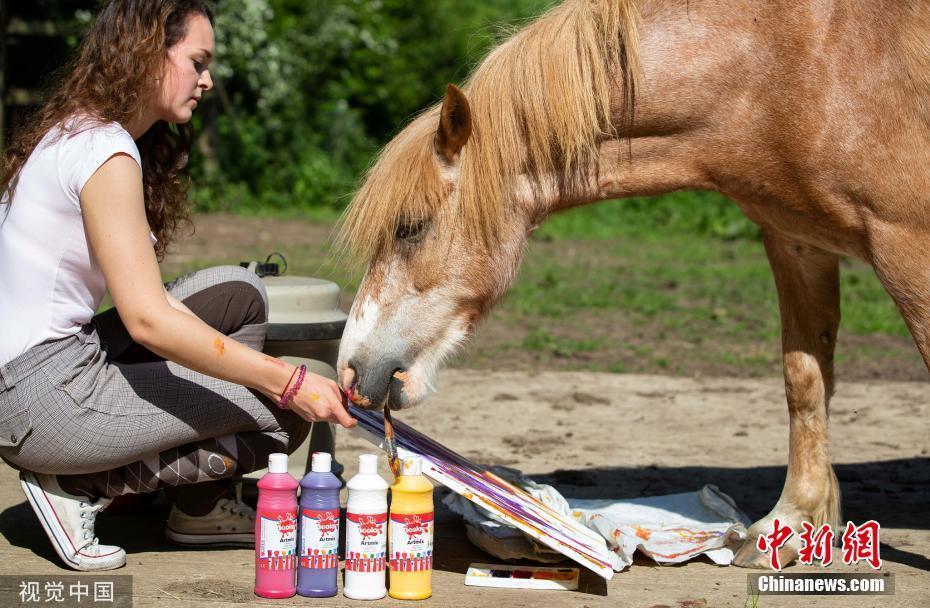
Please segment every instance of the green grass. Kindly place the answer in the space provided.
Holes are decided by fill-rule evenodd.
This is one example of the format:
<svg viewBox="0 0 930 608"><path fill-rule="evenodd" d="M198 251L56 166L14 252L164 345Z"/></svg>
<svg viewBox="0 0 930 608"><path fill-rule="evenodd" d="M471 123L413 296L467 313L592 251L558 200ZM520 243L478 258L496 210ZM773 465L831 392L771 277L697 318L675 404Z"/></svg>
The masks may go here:
<svg viewBox="0 0 930 608"><path fill-rule="evenodd" d="M582 310L621 309L637 317L661 318L662 326L671 331L686 330L695 323L721 325L732 335L750 334L764 339L779 334L777 298L768 263L759 239L748 236L733 239L716 237L682 219L686 210L704 202L717 209L701 216L717 218L699 225L729 225L727 203L706 193L681 193L681 197L649 199L663 213L647 216L642 198L633 202L632 211L624 207L630 201L614 201L580 208L550 219L540 230L533 246L557 255L532 255L533 248L504 304L518 314L558 317ZM844 330L856 334L909 335L899 313L869 267L844 258L841 273L841 306ZM583 253L572 242L583 238L587 246ZM672 217L667 228L659 227L662 217ZM708 202L699 198L706 194Z"/></svg>
<svg viewBox="0 0 930 608"><path fill-rule="evenodd" d="M540 228L539 233L543 238L570 239L601 239L636 235L646 232L661 231L666 234L676 233L709 236L724 240L758 237L759 233L758 227L746 218L734 203L718 193L698 191L687 191L652 197L637 197L620 200L605 201L554 215Z"/></svg>
<svg viewBox="0 0 930 608"><path fill-rule="evenodd" d="M484 354L463 361L467 365L491 364L491 358L506 360L528 355L541 366L621 372L692 373L697 370L752 375L780 373L780 322L776 290L760 238L747 229L737 238L712 234L711 226L730 226L726 200L681 197L651 201L661 213L648 215L645 202L636 201L628 214L623 200L580 208L550 219L533 237L517 280L492 315L500 325L522 329ZM911 364L918 358L898 311L868 266L855 260L841 260L841 326L837 362L854 365L866 360ZM846 336L902 338L892 345L876 347L861 339L852 345L843 341ZM704 202L714 209L702 213L704 220L687 219L685 211Z"/></svg>
<svg viewBox="0 0 930 608"><path fill-rule="evenodd" d="M777 308L770 270L758 239L759 231L734 204L721 195L708 192L680 192L658 197L608 201L575 209L550 217L537 234L537 241L603 240L602 257L616 261L605 268L599 260L567 265L560 256L527 269L512 294L514 308L522 312L558 316L574 309L619 307L637 314L654 315L666 312L690 311L687 316L712 319L735 305L763 306L765 316L744 319L751 326L764 325L766 337L778 328L766 321ZM843 259L841 277L841 306L844 330L856 334L909 335L900 315L869 267L857 262ZM594 263L602 273L592 272ZM576 293L583 281L584 292Z"/></svg>
<svg viewBox="0 0 930 608"><path fill-rule="evenodd" d="M522 343L523 348L532 351L551 351L558 356L571 357L578 353L597 351L603 344L603 340L598 339L582 340L574 340L553 336L546 329L539 329L527 334Z"/></svg>

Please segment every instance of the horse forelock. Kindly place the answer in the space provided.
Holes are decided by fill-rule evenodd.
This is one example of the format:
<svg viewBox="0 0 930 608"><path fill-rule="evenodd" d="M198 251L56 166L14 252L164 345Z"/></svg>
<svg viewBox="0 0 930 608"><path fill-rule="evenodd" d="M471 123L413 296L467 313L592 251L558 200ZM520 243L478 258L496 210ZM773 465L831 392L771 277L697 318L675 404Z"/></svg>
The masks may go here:
<svg viewBox="0 0 930 608"><path fill-rule="evenodd" d="M611 108L612 97L619 94L620 121L632 121L638 63L637 11L633 0L565 0L491 51L464 85L472 116L473 130L459 157L457 182L458 206L454 225L493 248L517 180L525 173L541 195L544 183L556 182L561 196L569 196L585 185L597 160L598 144L603 137L616 135ZM340 248L364 261L392 246L394 232L401 217L431 217L450 195L432 144L439 118L438 104L420 115L386 146L367 175L344 217L339 235Z"/></svg>
<svg viewBox="0 0 930 608"><path fill-rule="evenodd" d="M367 261L377 252L392 245L396 228L402 219L429 219L448 195L450 185L442 179L438 161L433 152L432 142L438 117L438 106L424 112L387 144L368 171L358 191L343 216L337 240L338 251L360 261Z"/></svg>

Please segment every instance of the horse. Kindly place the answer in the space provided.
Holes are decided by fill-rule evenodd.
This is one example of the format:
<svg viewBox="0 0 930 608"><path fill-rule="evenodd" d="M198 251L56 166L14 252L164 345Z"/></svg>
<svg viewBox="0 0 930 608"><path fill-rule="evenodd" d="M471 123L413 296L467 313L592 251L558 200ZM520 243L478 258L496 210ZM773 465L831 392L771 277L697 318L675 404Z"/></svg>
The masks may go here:
<svg viewBox="0 0 930 608"><path fill-rule="evenodd" d="M493 49L460 87L449 84L441 101L418 115L379 153L343 216L337 241L343 253L355 253L368 265L349 314L337 362L338 381L357 405L397 409L416 405L433 390L435 372L513 282L529 235L548 215L595 201L695 189L723 192L759 227L778 293L789 438L786 480L780 497L768 515L753 524L733 560L737 566L766 567L769 558L755 548L760 535L772 534L775 519L797 531L803 523L841 525L840 491L829 457L828 408L834 389L833 360L839 322L839 257L850 256L868 262L899 309L923 359L930 370L930 1L914 0L890 3L876 0L564 0ZM797 557L797 533L779 551L783 565Z"/></svg>

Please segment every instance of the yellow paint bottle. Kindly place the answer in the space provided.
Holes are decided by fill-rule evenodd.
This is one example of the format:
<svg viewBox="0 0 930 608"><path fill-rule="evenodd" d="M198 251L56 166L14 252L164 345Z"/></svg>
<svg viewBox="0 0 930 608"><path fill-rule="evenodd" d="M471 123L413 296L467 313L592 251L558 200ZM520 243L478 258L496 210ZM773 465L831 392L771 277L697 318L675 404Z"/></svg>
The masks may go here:
<svg viewBox="0 0 930 608"><path fill-rule="evenodd" d="M431 582L434 532L433 485L421 472L421 462L418 457L403 460L400 475L391 487L391 503L388 532L389 544L389 596L398 599L426 599L432 595Z"/></svg>

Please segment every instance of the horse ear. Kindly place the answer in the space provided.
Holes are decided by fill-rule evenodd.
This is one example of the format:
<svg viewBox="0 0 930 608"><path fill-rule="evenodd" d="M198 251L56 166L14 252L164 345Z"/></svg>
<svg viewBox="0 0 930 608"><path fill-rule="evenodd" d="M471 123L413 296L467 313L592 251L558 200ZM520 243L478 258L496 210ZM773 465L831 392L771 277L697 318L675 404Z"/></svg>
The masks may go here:
<svg viewBox="0 0 930 608"><path fill-rule="evenodd" d="M447 84L446 93L442 105L439 125L435 138L436 150L445 160L451 164L469 138L472 128L471 112L468 100L463 91L451 83Z"/></svg>

